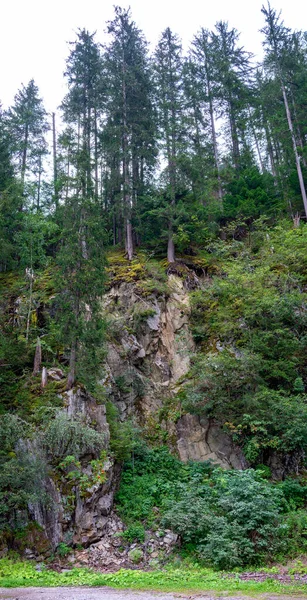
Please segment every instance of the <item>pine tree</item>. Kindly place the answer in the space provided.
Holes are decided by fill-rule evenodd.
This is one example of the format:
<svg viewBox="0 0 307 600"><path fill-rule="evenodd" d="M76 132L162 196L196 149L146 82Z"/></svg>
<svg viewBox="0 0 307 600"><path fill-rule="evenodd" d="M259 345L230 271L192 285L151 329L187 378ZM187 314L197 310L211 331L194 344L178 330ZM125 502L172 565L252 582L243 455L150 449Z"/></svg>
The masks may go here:
<svg viewBox="0 0 307 600"><path fill-rule="evenodd" d="M21 181L23 192L25 194L25 182L33 180L34 175L39 195L40 191L41 177L43 166L43 159L48 153L48 149L45 135L49 128L47 118L47 114L44 108L42 100L39 96L39 91L32 78L27 86L23 86L15 96L13 105L9 110L7 114L7 126L9 130L12 155L17 168L17 173Z"/></svg>
<svg viewBox="0 0 307 600"><path fill-rule="evenodd" d="M212 43L211 54L213 58L211 71L215 89L215 95L219 102L219 107L221 114L227 118L229 127L231 146L232 161L235 168L238 171L240 167L240 155L245 143L245 135L247 116L246 110L248 102L248 78L251 67L250 63L251 55L238 45L239 35L236 29L230 29L227 22L221 21L216 24L215 29L211 34Z"/></svg>
<svg viewBox="0 0 307 600"><path fill-rule="evenodd" d="M137 215L139 202L143 192L147 173L151 170L155 160L155 127L151 95L152 89L147 51L147 44L142 33L131 19L130 11L116 6L114 20L108 23L108 32L112 37L110 44L106 47L105 58L106 77L108 84L107 121L103 136L106 166L106 185L111 195L113 206L113 241L124 239L127 256L130 261L133 257L135 233L133 229L133 221Z"/></svg>
<svg viewBox="0 0 307 600"><path fill-rule="evenodd" d="M304 207L305 215L307 218L307 195L301 165L301 155L302 148L299 146L304 143L298 139L298 133L297 124L295 124L295 102L291 108L290 99L292 94L291 89L291 77L289 80L289 58L292 53L293 57L293 42L297 45L298 40L297 36L291 36L291 32L284 24L277 12L268 3L268 7L262 7L262 12L265 18L266 24L262 31L265 36L264 44L266 51L266 58L265 62L268 68L272 70L279 83L285 110L287 121L292 143L300 189Z"/></svg>
<svg viewBox="0 0 307 600"><path fill-rule="evenodd" d="M169 263L175 262L174 227L176 216L176 199L179 187L179 154L182 147L184 135L184 109L183 82L182 78L183 72L182 47L178 38L168 27L162 34L155 52L154 61L156 84L156 98L160 138L163 152L167 165L166 169L168 184L169 205L167 209L168 233L167 259Z"/></svg>
<svg viewBox="0 0 307 600"><path fill-rule="evenodd" d="M90 34L87 30L83 29L78 32L77 40L71 43L72 49L67 60L65 75L69 90L62 104L63 116L70 129L70 137L74 136L75 150L70 155L70 166L73 166L75 178L69 181L73 186L72 193L80 194L85 198L98 198L99 177L98 168L98 124L103 103L102 76L102 65L99 47L94 38L95 34Z"/></svg>
<svg viewBox="0 0 307 600"><path fill-rule="evenodd" d="M214 88L214 74L213 70L214 56L213 46L209 31L202 28L198 34L194 38L192 44L192 55L195 66L194 87L196 82L201 86L201 99L205 109L209 114L210 130L213 150L214 164L217 179L218 197L222 201L222 188L220 172L219 155L216 129L215 100L217 92Z"/></svg>

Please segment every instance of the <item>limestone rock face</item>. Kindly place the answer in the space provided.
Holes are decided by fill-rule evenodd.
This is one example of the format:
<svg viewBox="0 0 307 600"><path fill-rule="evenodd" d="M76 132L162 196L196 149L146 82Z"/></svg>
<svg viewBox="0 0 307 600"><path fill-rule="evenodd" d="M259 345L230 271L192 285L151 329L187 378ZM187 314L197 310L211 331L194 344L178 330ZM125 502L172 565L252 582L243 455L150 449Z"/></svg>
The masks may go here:
<svg viewBox="0 0 307 600"><path fill-rule="evenodd" d="M178 439L177 445L180 458L184 463L190 460L201 461L211 461L225 468L243 469L247 467L246 461L243 455L238 448L234 447L230 437L225 434L218 425L210 423L208 419L201 419L196 415L186 414L177 421L176 426Z"/></svg>
<svg viewBox="0 0 307 600"><path fill-rule="evenodd" d="M131 414L136 412L144 425L162 407L164 399L175 394L179 389L190 368L190 359L195 350L195 346L189 325L190 310L189 295L181 278L170 274L168 283L169 287L169 295L160 295L153 293L145 298L141 296L135 283L124 283L111 289L104 299L104 306L107 316L110 320L111 338L108 344L106 364L106 389L112 401L116 403L122 420ZM243 468L247 466L242 453L233 444L230 438L217 424L201 419L196 415L186 414L177 421L167 424L168 430L176 440L175 445L181 460L211 461L225 468ZM144 313L144 319L136 328L134 314L140 318Z"/></svg>
<svg viewBox="0 0 307 600"><path fill-rule="evenodd" d="M123 419L134 411L136 403L144 419L161 407L161 398L174 391L176 384L189 370L190 356L194 349L194 342L189 327L190 306L188 293L184 288L182 280L172 274L169 278L169 296L152 294L144 298L137 292L135 283L124 283L111 289L104 299L104 307L110 319L110 329L114 331L113 337L108 344L106 364L106 372L109 374L105 383L111 397L118 405ZM139 317L140 323L136 326L135 314Z"/></svg>

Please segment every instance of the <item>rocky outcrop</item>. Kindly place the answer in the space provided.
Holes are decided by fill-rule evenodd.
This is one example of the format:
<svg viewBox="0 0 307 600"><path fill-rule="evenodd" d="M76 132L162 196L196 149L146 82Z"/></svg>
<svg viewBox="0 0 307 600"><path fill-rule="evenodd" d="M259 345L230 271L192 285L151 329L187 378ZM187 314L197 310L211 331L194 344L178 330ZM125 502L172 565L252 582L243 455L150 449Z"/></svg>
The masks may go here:
<svg viewBox="0 0 307 600"><path fill-rule="evenodd" d="M178 536L169 530L146 531L144 541L131 543L127 542L122 535L125 528L122 522L114 512L109 517L103 538L86 549L79 551L75 551L74 555L69 558L69 562L76 566L87 566L98 569L102 568L110 570L116 570L122 568L132 568L136 565L141 566L147 565L154 566L158 559L164 558L169 554L178 541Z"/></svg>
<svg viewBox="0 0 307 600"><path fill-rule="evenodd" d="M72 506L68 502L68 498L59 484L55 473L47 477L45 483L45 489L49 499L48 505L39 503L29 507L33 518L44 529L53 548L57 547L60 542L79 544L86 546L101 539L104 534L110 513L113 507L114 495L118 486L120 474L120 467L108 459L104 465L106 476L106 481L102 483L95 483L85 496L81 497L77 488L72 490L74 496ZM106 417L106 407L97 403L94 398L83 389L79 388L66 392L63 397L65 409L71 417L81 417L86 424L95 424L96 429L104 435L106 449L109 443L109 429ZM84 465L84 473L90 476L90 467Z"/></svg>
<svg viewBox="0 0 307 600"><path fill-rule="evenodd" d="M177 421L176 426L178 440L177 445L180 458L184 463L190 460L199 461L211 461L225 468L243 469L247 467L246 461L240 449L233 444L229 436L221 430L218 425L196 415L186 414Z"/></svg>
<svg viewBox="0 0 307 600"><path fill-rule="evenodd" d="M194 343L189 327L189 298L181 279L172 275L169 279L169 296L152 294L143 298L133 283L122 284L110 290L104 301L104 306L110 321L110 338L106 362L106 377L104 383L111 398L117 405L123 419L137 408L144 418L162 406L162 401L166 394L174 391L177 383L189 371L190 357L194 350Z"/></svg>
<svg viewBox="0 0 307 600"><path fill-rule="evenodd" d="M154 293L143 298L134 283L124 283L111 289L105 298L104 305L110 324L110 338L106 362L106 376L104 381L109 397L117 404L122 420L135 411L143 425L161 409L166 398L173 396L179 389L189 370L191 357L195 350L194 342L189 325L190 310L189 295L182 279L175 275L169 275L169 295L158 295ZM234 446L229 436L216 424L211 423L195 415L185 414L176 422L169 422L165 425L175 442L179 457L184 461L193 460L204 461L209 460L225 468L246 468L246 462L240 450Z"/></svg>
<svg viewBox="0 0 307 600"><path fill-rule="evenodd" d="M103 307L108 323L108 338L104 374L101 384L108 399L117 406L120 420L124 420L133 415L146 427L150 421L155 419L167 400L174 397L184 382L190 367L190 359L195 350L193 338L189 326L190 308L188 292L181 278L173 274L168 279L168 293L154 292L144 294L136 283L121 283L110 289L103 299ZM128 547L127 552L122 553L118 536L122 530L122 524L113 512L114 496L120 479L120 467L107 460L105 467L107 477L105 482L94 485L84 497L75 489L73 509L69 506L55 477L47 479L46 486L51 502L47 509L38 505L31 508L37 522L43 526L54 548L61 542L91 548L90 553L85 552L84 556L90 556L93 565L98 558L108 564L116 559L119 566L131 562L130 552L134 553L135 547ZM190 414L177 415L165 421L164 426L172 439L172 446L177 452L182 461L211 461L225 468L246 468L244 457L218 425ZM109 427L107 422L105 405L99 403L81 387L64 393L63 398L65 409L71 417L81 416L84 422L95 425L96 429L104 434L106 449L109 443ZM165 551L175 540L157 540L154 533L148 540L148 544L137 548L140 559L150 554L154 559L159 550ZM61 380L60 370L48 371L48 380ZM85 463L84 473L88 474L88 467Z"/></svg>

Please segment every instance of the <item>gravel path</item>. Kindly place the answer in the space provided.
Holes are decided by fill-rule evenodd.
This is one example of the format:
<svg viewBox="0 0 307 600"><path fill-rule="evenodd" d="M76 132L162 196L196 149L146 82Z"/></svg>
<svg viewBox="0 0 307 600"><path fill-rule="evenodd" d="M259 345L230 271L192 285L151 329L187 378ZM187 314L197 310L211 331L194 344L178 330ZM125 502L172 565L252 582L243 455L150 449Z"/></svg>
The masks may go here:
<svg viewBox="0 0 307 600"><path fill-rule="evenodd" d="M214 595L210 592L201 594L195 593L189 596L182 593L171 594L167 593L143 592L128 590L116 590L104 587L102 588L18 588L8 589L0 588L0 600L181 600L245 600L255 600L255 595L253 598L245 596L222 596L218 594ZM257 596L258 600L295 600L307 600L307 596L298 594L289 596L285 595L278 595L265 594Z"/></svg>

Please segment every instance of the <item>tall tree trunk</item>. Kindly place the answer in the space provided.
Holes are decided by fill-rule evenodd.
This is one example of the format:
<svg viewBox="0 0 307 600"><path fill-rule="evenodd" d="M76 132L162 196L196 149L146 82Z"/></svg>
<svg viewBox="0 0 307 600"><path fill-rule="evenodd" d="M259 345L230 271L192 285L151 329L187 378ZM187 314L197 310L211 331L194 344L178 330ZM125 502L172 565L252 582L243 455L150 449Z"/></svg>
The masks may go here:
<svg viewBox="0 0 307 600"><path fill-rule="evenodd" d="M91 109L89 105L87 109L86 132L86 193L88 197L93 197L93 186L91 168Z"/></svg>
<svg viewBox="0 0 307 600"><path fill-rule="evenodd" d="M74 338L72 342L71 347L69 365L69 371L67 381L66 390L68 390L72 389L75 383L76 373L76 360L77 342L75 338Z"/></svg>
<svg viewBox="0 0 307 600"><path fill-rule="evenodd" d="M131 203L131 198L128 161L128 146L127 123L127 109L126 86L126 72L124 50L123 53L122 76L122 89L123 111L123 133L122 138L123 160L123 195L124 207L125 245L128 260L131 261L133 257L133 242L131 218L131 212L132 208Z"/></svg>
<svg viewBox="0 0 307 600"><path fill-rule="evenodd" d="M213 103L211 91L211 86L208 69L206 64L207 89L208 93L209 105L210 120L211 128L212 141L214 153L214 160L218 183L218 196L220 201L222 201L222 188L219 167L218 148L216 131L215 124Z"/></svg>
<svg viewBox="0 0 307 600"><path fill-rule="evenodd" d="M31 246L31 267L26 269L26 276L29 280L29 294L28 309L27 313L26 330L26 342L28 343L29 339L30 329L30 325L32 309L33 290L34 276L34 275L32 267L32 241L30 242Z"/></svg>
<svg viewBox="0 0 307 600"><path fill-rule="evenodd" d="M232 150L234 165L236 170L239 170L240 164L240 155L239 144L238 133L235 118L233 104L231 98L228 102L229 110L229 121L231 134L232 144Z"/></svg>
<svg viewBox="0 0 307 600"><path fill-rule="evenodd" d="M58 202L59 198L58 197L57 168L57 154L56 133L55 114L53 111L52 116L52 124L53 146L53 168L54 190L54 196L56 208L58 208Z"/></svg>
<svg viewBox="0 0 307 600"><path fill-rule="evenodd" d="M97 112L96 107L95 105L94 112L94 157L95 179L95 197L97 201L99 194L99 187L98 166L98 139L97 118Z"/></svg>
<svg viewBox="0 0 307 600"><path fill-rule="evenodd" d="M36 346L34 359L33 372L33 376L36 376L40 371L41 370L42 356L41 342L40 337L38 337Z"/></svg>
<svg viewBox="0 0 307 600"><path fill-rule="evenodd" d="M275 163L272 141L268 125L265 119L263 117L263 121L266 138L268 154L269 155L272 173L275 180L276 183L277 181L277 173Z"/></svg>
<svg viewBox="0 0 307 600"><path fill-rule="evenodd" d="M258 157L259 162L262 174L264 171L264 166L261 154L260 147L256 130L255 129L251 113L250 107L248 108L250 123L251 127L255 143Z"/></svg>
<svg viewBox="0 0 307 600"><path fill-rule="evenodd" d="M290 111L285 87L282 78L281 81L281 85L284 102L288 123L289 128L292 140L294 154L296 163L297 171L301 192L305 213L306 218L307 216L307 198L305 186L301 168L300 159L298 152L296 140L293 125Z"/></svg>
<svg viewBox="0 0 307 600"><path fill-rule="evenodd" d="M69 191L69 187L70 169L70 150L68 146L67 155L67 167L66 184L66 192L65 197L66 195L66 202L68 199Z"/></svg>
<svg viewBox="0 0 307 600"><path fill-rule="evenodd" d="M301 159L304 167L306 168L307 166L306 160L303 154L304 145L300 127L296 109L295 102L292 91L291 93L292 104L293 110L294 120L296 124L297 134L297 138L302 152Z"/></svg>
<svg viewBox="0 0 307 600"><path fill-rule="evenodd" d="M24 143L22 155L21 172L22 193L24 193L25 176L27 163L28 140L29 133L28 128L28 123L26 123L25 128Z"/></svg>
<svg viewBox="0 0 307 600"><path fill-rule="evenodd" d="M174 100L172 97L171 116L171 132L167 134L167 144L168 166L171 197L171 216L168 225L168 236L167 259L169 263L175 262L175 249L173 237L173 213L175 209L176 203L176 144L174 127L176 122L176 113L174 104Z"/></svg>
<svg viewBox="0 0 307 600"><path fill-rule="evenodd" d="M174 141L170 142L169 134L167 134L167 147L168 165L170 188L170 195L171 213L174 211L176 203L176 189L175 160L175 156ZM175 250L173 238L173 216L172 213L168 223L168 238L167 259L169 263L175 262Z"/></svg>
<svg viewBox="0 0 307 600"><path fill-rule="evenodd" d="M132 225L130 220L127 216L126 221L126 251L128 260L132 260L133 256L133 244Z"/></svg>
<svg viewBox="0 0 307 600"><path fill-rule="evenodd" d="M80 190L80 184L82 187L81 177L82 179L82 172L80 177L80 156L81 136L81 118L79 114L78 116L77 137L77 158L78 156L76 171L77 178L77 182L76 197L79 198Z"/></svg>
<svg viewBox="0 0 307 600"><path fill-rule="evenodd" d="M169 263L174 263L175 261L175 248L173 238L173 232L172 227L170 222L169 227L168 243L167 250L167 259Z"/></svg>
<svg viewBox="0 0 307 600"><path fill-rule="evenodd" d="M41 209L40 208L40 201L41 183L41 178L42 170L41 163L42 161L41 156L40 154L39 161L38 179L37 196L37 210Z"/></svg>

